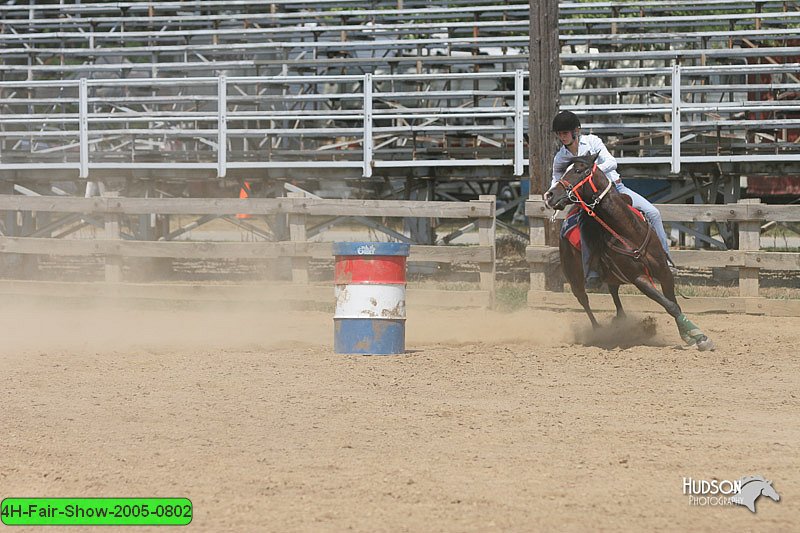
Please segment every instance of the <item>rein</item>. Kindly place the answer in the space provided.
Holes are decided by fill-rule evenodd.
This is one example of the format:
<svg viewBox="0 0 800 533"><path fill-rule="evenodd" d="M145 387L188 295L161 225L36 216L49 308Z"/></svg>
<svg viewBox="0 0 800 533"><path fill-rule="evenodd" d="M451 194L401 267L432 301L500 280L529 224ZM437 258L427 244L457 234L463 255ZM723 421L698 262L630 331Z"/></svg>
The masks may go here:
<svg viewBox="0 0 800 533"><path fill-rule="evenodd" d="M622 247L609 243L609 248L616 252L632 258L637 261L640 261L643 253L648 245L652 231L649 222L647 224L647 233L641 245L637 248L619 234L597 215L595 208L611 189L612 181L607 178L608 184L600 194L595 196L594 200L591 204L587 204L585 200L581 197L579 190L587 181L595 194L599 191L593 180L595 172L597 168L597 163L595 162L590 173L582 180L574 186L572 186L562 178L557 181L567 190L568 198L575 203L578 203L582 210L594 219L618 241L626 247ZM652 285L654 285L652 277L645 263L644 265L645 271ZM631 283L629 280L621 280L624 281Z"/></svg>

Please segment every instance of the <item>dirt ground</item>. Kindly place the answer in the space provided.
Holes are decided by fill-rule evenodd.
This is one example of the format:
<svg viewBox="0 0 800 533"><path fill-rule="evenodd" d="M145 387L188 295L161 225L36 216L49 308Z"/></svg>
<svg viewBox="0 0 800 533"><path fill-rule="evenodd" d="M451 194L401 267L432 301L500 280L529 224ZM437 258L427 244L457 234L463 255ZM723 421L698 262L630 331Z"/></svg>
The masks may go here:
<svg viewBox="0 0 800 533"><path fill-rule="evenodd" d="M190 498L195 506L191 531L721 531L795 531L800 518L800 359L800 319L731 315L702 315L691 317L717 342L717 351L705 354L683 346L667 315L639 315L617 329L593 336L583 314L527 310L506 314L475 310L409 310L406 354L384 357L333 355L330 313L272 310L231 304L219 307L42 302L15 298L0 305L0 428L0 497L157 496ZM732 479L759 474L773 481L781 502L760 498L755 515L743 507L692 507L682 491L682 479Z"/></svg>

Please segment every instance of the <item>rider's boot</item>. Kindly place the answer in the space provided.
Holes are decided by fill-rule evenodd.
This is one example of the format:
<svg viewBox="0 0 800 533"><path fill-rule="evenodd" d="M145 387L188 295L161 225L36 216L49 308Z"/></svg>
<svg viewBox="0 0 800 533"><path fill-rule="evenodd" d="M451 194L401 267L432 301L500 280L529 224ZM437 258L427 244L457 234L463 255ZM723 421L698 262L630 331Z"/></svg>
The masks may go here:
<svg viewBox="0 0 800 533"><path fill-rule="evenodd" d="M602 283L601 277L595 269L595 263L594 256L591 244L587 238L587 231L585 226L588 222L588 217L582 214L578 222L580 231L581 241L581 256L586 289L594 289L599 288Z"/></svg>
<svg viewBox="0 0 800 533"><path fill-rule="evenodd" d="M591 269L586 276L585 285L586 289L598 289L602 284L602 279L599 273Z"/></svg>

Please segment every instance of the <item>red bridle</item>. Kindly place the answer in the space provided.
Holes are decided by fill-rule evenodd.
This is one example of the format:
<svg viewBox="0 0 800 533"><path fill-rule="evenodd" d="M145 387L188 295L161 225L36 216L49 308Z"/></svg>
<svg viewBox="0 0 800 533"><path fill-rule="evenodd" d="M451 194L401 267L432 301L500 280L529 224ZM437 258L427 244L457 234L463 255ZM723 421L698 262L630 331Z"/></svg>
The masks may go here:
<svg viewBox="0 0 800 533"><path fill-rule="evenodd" d="M589 207L580 195L579 190L585 183L589 183L595 195L598 191L598 190L593 180L594 174L597 168L597 164L595 162L592 168L585 178L573 186L568 182L562 178L557 181L564 187L568 196L572 200L572 195L574 195L578 202L584 209L588 209ZM591 208L597 205L602 198L598 198L592 203Z"/></svg>
<svg viewBox="0 0 800 533"><path fill-rule="evenodd" d="M629 243L609 226L595 213L594 209L605 196L611 188L612 184L608 179L608 185L600 195L595 197L594 201L588 205L579 192L583 185L588 182L596 196L598 189L593 180L595 171L597 170L597 163L595 162L590 172L579 182L573 186L562 177L558 181L565 189L569 198L579 205L588 215L594 218L608 231L621 242L629 246Z"/></svg>

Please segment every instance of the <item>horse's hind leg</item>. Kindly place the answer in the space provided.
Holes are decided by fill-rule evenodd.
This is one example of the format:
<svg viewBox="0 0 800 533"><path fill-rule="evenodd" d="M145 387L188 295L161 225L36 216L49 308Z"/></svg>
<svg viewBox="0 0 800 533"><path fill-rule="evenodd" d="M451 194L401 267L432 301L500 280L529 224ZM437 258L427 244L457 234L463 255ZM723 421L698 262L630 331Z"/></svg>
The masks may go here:
<svg viewBox="0 0 800 533"><path fill-rule="evenodd" d="M712 340L707 337L700 329L681 313L675 320L682 339L689 345L697 345L698 349L702 351L713 350L715 346ZM665 276L665 280L661 282L662 290L666 298L677 305L674 289L674 280L670 274L669 276Z"/></svg>
<svg viewBox="0 0 800 533"><path fill-rule="evenodd" d="M651 283L649 278L645 276L639 276L632 282L638 289L647 296L661 305L675 320L682 338L686 342L691 345L695 343L700 351L714 350L714 344L701 330L685 317L676 301L671 300L663 294ZM670 286L668 283L666 287L669 293ZM671 295L674 300L674 291Z"/></svg>
<svg viewBox="0 0 800 533"><path fill-rule="evenodd" d="M655 301L663 307L674 318L676 318L682 314L680 307L675 301L672 301L664 296L650 281L649 277L643 275L633 279L633 284L643 293L651 299Z"/></svg>
<svg viewBox="0 0 800 533"><path fill-rule="evenodd" d="M660 282L663 294L668 300L677 304L677 300L675 294L675 284L673 276L669 272L668 275L664 275Z"/></svg>
<svg viewBox="0 0 800 533"><path fill-rule="evenodd" d="M619 285L608 284L608 289L611 295L616 308L616 315L615 320L620 320L626 317L621 301L619 297Z"/></svg>

